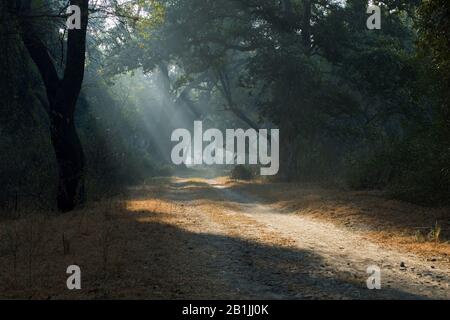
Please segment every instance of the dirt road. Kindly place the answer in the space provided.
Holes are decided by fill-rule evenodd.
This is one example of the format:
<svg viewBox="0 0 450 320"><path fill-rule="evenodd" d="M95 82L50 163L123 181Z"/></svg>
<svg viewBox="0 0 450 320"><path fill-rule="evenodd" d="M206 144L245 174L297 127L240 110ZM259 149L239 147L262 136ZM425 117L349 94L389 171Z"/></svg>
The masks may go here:
<svg viewBox="0 0 450 320"><path fill-rule="evenodd" d="M450 272L448 264L428 261L413 254L383 248L351 232L327 223L281 211L264 204L256 197L234 190L216 180L179 179L174 181L164 195L166 200L176 204L181 208L168 223L189 234L179 243L176 256L172 257L171 266L179 264L183 266L175 271L183 289L173 297L222 298L303 299L331 298L344 299L348 298L405 299L450 298ZM374 265L381 269L381 290L368 290L366 283L368 277L367 268Z"/></svg>
<svg viewBox="0 0 450 320"><path fill-rule="evenodd" d="M188 179L174 178L170 180L153 181L146 185L130 189L130 193L119 199L100 201L69 215L31 215L18 220L6 221L0 230L0 298L13 298L63 299L70 298L215 299L405 299L450 298L450 263L447 257L432 259L398 248L377 244L369 237L332 221L325 221L279 206L267 200L267 194L250 192L222 179ZM82 272L82 290L66 290L66 267L73 264L80 265ZM381 290L367 290L367 268L374 265L381 269ZM313 197L321 203L326 203L318 195L321 191L314 189L305 191L295 189L289 197ZM349 195L348 202L363 201ZM263 186L276 189L277 184Z"/></svg>

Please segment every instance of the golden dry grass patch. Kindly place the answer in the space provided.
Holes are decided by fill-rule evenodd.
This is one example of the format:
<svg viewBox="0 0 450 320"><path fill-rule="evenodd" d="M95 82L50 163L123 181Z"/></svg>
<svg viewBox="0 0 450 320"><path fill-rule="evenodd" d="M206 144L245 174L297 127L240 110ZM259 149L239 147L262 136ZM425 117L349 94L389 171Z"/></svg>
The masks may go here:
<svg viewBox="0 0 450 320"><path fill-rule="evenodd" d="M270 205L279 210L286 210L304 216L333 223L351 229L365 237L386 246L399 247L427 257L436 256L445 261L450 260L450 208L427 208L404 202L387 198L380 191L347 191L332 189L326 189L314 184L306 185L283 183L258 183L240 183L233 185L234 189L244 191L257 196ZM439 238L430 239L429 235L435 227L436 223L440 229ZM419 241L417 236L418 232L423 235Z"/></svg>

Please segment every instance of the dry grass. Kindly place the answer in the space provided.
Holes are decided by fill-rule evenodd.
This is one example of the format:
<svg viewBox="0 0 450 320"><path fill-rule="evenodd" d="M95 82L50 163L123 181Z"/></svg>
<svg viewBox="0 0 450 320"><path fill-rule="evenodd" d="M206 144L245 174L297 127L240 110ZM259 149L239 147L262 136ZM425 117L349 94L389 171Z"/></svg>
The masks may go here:
<svg viewBox="0 0 450 320"><path fill-rule="evenodd" d="M54 213L24 211L12 218L6 213L0 213L2 217L9 216L1 221L0 228L0 298L12 299L16 298L27 299L104 298L121 297L120 288L134 287L127 282L127 265L130 261L130 248L139 235L139 220L141 216L151 216L155 213L164 209L164 205L149 203L142 208L143 214L135 214L134 210L136 206L125 199L116 198L111 200L92 203L85 208L66 214L61 215ZM82 291L69 291L66 286L67 276L66 272L68 265L79 265L81 269ZM161 194L165 181L153 181L146 189L147 196ZM127 297L134 297L133 293Z"/></svg>
<svg viewBox="0 0 450 320"><path fill-rule="evenodd" d="M316 185L302 185L279 183L270 183L259 181L253 183L240 183L230 182L231 188L239 189L258 196L267 203L284 210L293 211L298 214L333 223L353 230L374 241L390 246L401 247L428 257L437 256L445 260L450 260L450 208L427 208L400 201L389 199L379 192L359 192L341 191L333 189L326 189Z"/></svg>
<svg viewBox="0 0 450 320"><path fill-rule="evenodd" d="M124 244L120 242L117 233L117 222L122 211L122 205L119 201L98 203L86 209L69 214L59 216L33 212L23 215L18 219L3 221L0 228L0 276L1 298L28 298L49 299L53 298L107 297L111 288L104 281L110 270L117 271L123 261L122 250ZM89 283L93 284L86 287L82 294L76 291L69 291L66 287L66 270L68 266L74 264L80 266L82 271L82 283Z"/></svg>
<svg viewBox="0 0 450 320"><path fill-rule="evenodd" d="M223 286L215 276L207 273L203 264L208 261L212 252L197 251L193 260L191 246L201 248L202 239L200 230L191 231L196 225L196 220L189 215L190 207L165 198L166 189L170 187L170 182L164 179L159 181L151 181L145 186L132 189L125 199L116 199L89 204L86 208L67 214L61 215L38 212L22 212L19 218L2 220L0 227L0 299L114 299L128 298L161 299L187 297L196 298L203 298L209 293L225 294L219 288ZM66 272L68 265L80 265L82 290L68 290L66 285L67 276ZM237 298L230 294L229 298Z"/></svg>
<svg viewBox="0 0 450 320"><path fill-rule="evenodd" d="M175 187L168 179L150 181L146 186L132 189L127 197L93 203L81 210L63 215L34 212L21 212L20 216L2 220L0 226L0 298L13 299L148 298L204 298L208 293L211 298L240 298L239 293L224 288L227 284L215 275L208 263L216 253L213 246L204 246L205 242L225 236L253 243L260 242L286 248L292 245L289 240L278 237L244 216L227 216L222 213L227 210L233 211L235 204L220 199L220 194L202 179L195 180L191 179L184 185L180 179ZM264 182L235 182L222 178L218 183L226 183L227 187L252 193L259 196L265 203L300 214L329 221L353 229L366 237L388 245L397 246L432 257L450 257L450 246L447 242L450 217L448 209L429 209L383 198L378 194L363 192L346 192L286 184L272 184ZM71 291L66 288L67 268L71 264L80 265L82 274L82 291ZM205 222L199 212L208 212L211 221ZM241 232L242 226L246 226L245 232ZM204 230L206 224L210 230Z"/></svg>

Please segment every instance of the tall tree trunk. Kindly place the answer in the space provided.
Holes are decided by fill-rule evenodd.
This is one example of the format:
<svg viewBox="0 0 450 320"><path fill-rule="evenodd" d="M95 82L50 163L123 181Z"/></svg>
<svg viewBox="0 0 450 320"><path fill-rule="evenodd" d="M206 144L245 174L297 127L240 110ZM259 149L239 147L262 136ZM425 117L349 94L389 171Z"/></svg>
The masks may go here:
<svg viewBox="0 0 450 320"><path fill-rule="evenodd" d="M58 166L59 179L58 184L57 205L60 212L67 212L73 210L76 205L84 201L84 156L82 147L76 131L74 119L76 104L81 88L85 67L86 36L88 19L88 0L71 0L69 4L79 6L81 10L81 28L68 31L66 62L63 79L59 78L56 68L43 41L37 37L28 18L22 19L21 26L21 36L25 46L41 75L46 90L49 108L47 110L50 122L51 138ZM28 14L29 6L23 13Z"/></svg>
<svg viewBox="0 0 450 320"><path fill-rule="evenodd" d="M58 183L57 202L58 209L63 212L67 212L73 210L77 204L83 203L85 199L84 188L84 168L85 162L84 155L81 143L75 127L74 118L73 114L63 114L53 111L50 115L50 129L52 145L54 149L58 167L58 175L59 179ZM71 102L62 101L50 106L52 110L57 110L66 109L69 103L75 103Z"/></svg>

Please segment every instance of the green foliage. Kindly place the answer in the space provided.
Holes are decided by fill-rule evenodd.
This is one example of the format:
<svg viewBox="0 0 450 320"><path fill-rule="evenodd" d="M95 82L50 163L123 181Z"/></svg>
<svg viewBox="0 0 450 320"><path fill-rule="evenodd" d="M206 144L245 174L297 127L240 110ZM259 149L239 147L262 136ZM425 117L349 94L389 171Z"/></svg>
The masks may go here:
<svg viewBox="0 0 450 320"><path fill-rule="evenodd" d="M450 40L450 20L448 19L450 15L450 5L448 1L444 0L424 0L418 10L419 15L418 28L420 39L419 43L422 49L430 52L437 69L439 69L448 81L450 68Z"/></svg>
<svg viewBox="0 0 450 320"><path fill-rule="evenodd" d="M431 62L429 66L432 74L431 76L435 90L434 92L440 99L440 111L442 119L442 124L445 128L448 134L450 134L450 93L448 89L450 85L450 2L445 0L427 0L422 2L419 8L417 25L419 36L418 46L422 55L430 58Z"/></svg>
<svg viewBox="0 0 450 320"><path fill-rule="evenodd" d="M392 196L412 202L434 206L444 204L449 204L450 196L450 151L445 146L445 141L437 139L435 132L420 133L403 140L391 141L380 141L363 151L355 152L346 161L347 171L346 181L351 188L358 189L378 189L387 190Z"/></svg>

